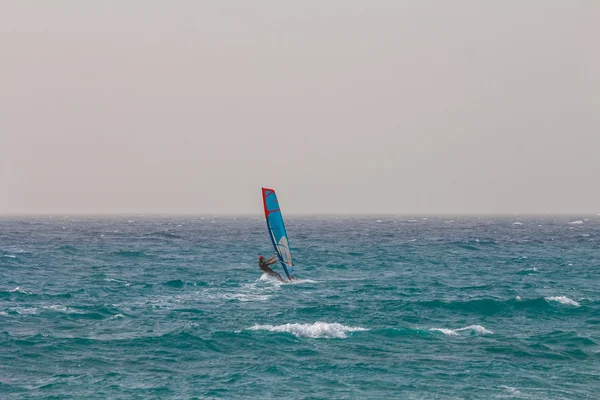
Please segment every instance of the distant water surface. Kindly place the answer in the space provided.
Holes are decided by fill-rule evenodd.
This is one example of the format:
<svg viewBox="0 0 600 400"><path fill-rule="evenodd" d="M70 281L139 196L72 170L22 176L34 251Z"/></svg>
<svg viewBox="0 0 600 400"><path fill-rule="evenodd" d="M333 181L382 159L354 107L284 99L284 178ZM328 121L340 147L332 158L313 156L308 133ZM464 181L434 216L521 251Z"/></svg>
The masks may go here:
<svg viewBox="0 0 600 400"><path fill-rule="evenodd" d="M64 217L0 218L0 399L161 399L165 398L232 399L321 399L434 398L445 399L597 399L600 385L600 216L550 217L299 217L286 219L298 282L281 285L261 275L255 258L273 253L263 217L189 217L167 218L134 216L103 218Z"/></svg>

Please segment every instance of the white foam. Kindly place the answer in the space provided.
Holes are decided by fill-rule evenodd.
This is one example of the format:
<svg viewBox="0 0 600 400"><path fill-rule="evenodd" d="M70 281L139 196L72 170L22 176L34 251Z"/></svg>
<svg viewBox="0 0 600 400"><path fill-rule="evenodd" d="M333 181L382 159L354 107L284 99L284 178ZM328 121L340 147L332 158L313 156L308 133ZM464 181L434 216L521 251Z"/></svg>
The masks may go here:
<svg viewBox="0 0 600 400"><path fill-rule="evenodd" d="M16 312L20 315L31 315L39 313L37 308L25 307L14 307L10 309Z"/></svg>
<svg viewBox="0 0 600 400"><path fill-rule="evenodd" d="M119 313L120 314L117 314L111 317L110 319L119 319L124 318L123 314Z"/></svg>
<svg viewBox="0 0 600 400"><path fill-rule="evenodd" d="M480 325L471 325L469 326L452 330L453 329L441 328L430 328L429 331L438 331L444 333L445 335L458 336L458 332L467 331L474 331L479 334L493 334L493 332Z"/></svg>
<svg viewBox="0 0 600 400"><path fill-rule="evenodd" d="M319 282L309 279L296 279L294 280L284 282L287 284L293 285L297 284L310 283L317 283Z"/></svg>
<svg viewBox="0 0 600 400"><path fill-rule="evenodd" d="M273 276L272 276L265 273L258 278L259 281L266 282L273 284L280 285L283 283Z"/></svg>
<svg viewBox="0 0 600 400"><path fill-rule="evenodd" d="M514 395L521 395L521 392L518 390L516 388L504 385L503 385L499 387L505 389L510 393Z"/></svg>
<svg viewBox="0 0 600 400"><path fill-rule="evenodd" d="M257 301L267 301L273 297L270 295L253 294L239 293L234 293L232 294L223 294L216 297L230 300L228 299L233 299L244 302Z"/></svg>
<svg viewBox="0 0 600 400"><path fill-rule="evenodd" d="M7 255L3 255L3 257L14 258L16 258L16 255L10 254L5 254Z"/></svg>
<svg viewBox="0 0 600 400"><path fill-rule="evenodd" d="M581 220L577 220L577 221L570 222L570 224L579 225L577 224L581 224L585 223Z"/></svg>
<svg viewBox="0 0 600 400"><path fill-rule="evenodd" d="M562 304L567 305L571 305L577 307L581 306L580 305L579 303L565 296L554 296L552 297L545 297L546 302L547 301L556 301Z"/></svg>
<svg viewBox="0 0 600 400"><path fill-rule="evenodd" d="M42 307L42 308L51 310L59 312L68 313L72 313L69 311L71 310L66 307L61 305L49 305L51 306L46 306Z"/></svg>
<svg viewBox="0 0 600 400"><path fill-rule="evenodd" d="M438 331L443 333L446 335L451 335L456 336L459 334L455 331L450 329L442 328L431 328L428 330L433 331Z"/></svg>
<svg viewBox="0 0 600 400"><path fill-rule="evenodd" d="M9 315L8 313L4 311L0 311L0 316L4 316L8 317Z"/></svg>
<svg viewBox="0 0 600 400"><path fill-rule="evenodd" d="M515 222L511 225L523 225L523 223L516 221L518 222Z"/></svg>
<svg viewBox="0 0 600 400"><path fill-rule="evenodd" d="M336 323L319 322L312 324L299 324L297 323L280 325L276 326L272 325L255 325L248 330L267 330L273 332L289 332L297 337L320 338L346 338L348 332L367 331L368 329L360 327L351 327Z"/></svg>
<svg viewBox="0 0 600 400"><path fill-rule="evenodd" d="M31 292L28 292L19 287L17 287L10 291L12 293L19 292L17 293L27 294L31 294Z"/></svg>

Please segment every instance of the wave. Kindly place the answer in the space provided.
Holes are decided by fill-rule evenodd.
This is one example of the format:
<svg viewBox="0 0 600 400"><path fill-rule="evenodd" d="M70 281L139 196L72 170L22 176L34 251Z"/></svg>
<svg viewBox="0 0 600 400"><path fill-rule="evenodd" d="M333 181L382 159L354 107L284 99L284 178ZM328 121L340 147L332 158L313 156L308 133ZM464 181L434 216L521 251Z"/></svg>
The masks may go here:
<svg viewBox="0 0 600 400"><path fill-rule="evenodd" d="M347 326L337 323L317 322L310 324L291 323L276 326L272 325L256 325L247 329L252 330L266 330L272 332L285 332L290 333L297 337L318 338L346 338L348 333L363 331L367 331L368 329L360 327L353 327Z"/></svg>
<svg viewBox="0 0 600 400"><path fill-rule="evenodd" d="M176 288L182 288L185 284L186 286L186 282L178 279L176 280L171 280L163 283L164 287L165 286Z"/></svg>
<svg viewBox="0 0 600 400"><path fill-rule="evenodd" d="M575 225L584 224L584 221L580 220L575 220L577 221L570 222L569 224Z"/></svg>
<svg viewBox="0 0 600 400"><path fill-rule="evenodd" d="M272 284L279 285L292 285L308 283L316 283L318 282L310 279L296 279L292 281L286 280L283 282L280 281L276 278L264 273L258 279L258 281L265 282Z"/></svg>
<svg viewBox="0 0 600 400"><path fill-rule="evenodd" d="M224 294L219 294L212 296L210 295L206 298L213 299L238 300L239 301L246 302L263 301L267 301L273 297L272 295L262 294L237 293L222 293Z"/></svg>
<svg viewBox="0 0 600 400"><path fill-rule="evenodd" d="M499 244L493 240L485 240L475 239L473 240L469 240L453 242L452 245L463 248L469 250L474 250L479 251L485 246L495 246Z"/></svg>
<svg viewBox="0 0 600 400"><path fill-rule="evenodd" d="M18 293L25 294L29 295L33 293L24 290L20 287L16 287L8 292L13 293Z"/></svg>
<svg viewBox="0 0 600 400"><path fill-rule="evenodd" d="M158 232L153 232L143 236L144 238L153 239L180 239L183 237L182 236L175 233L173 233L169 231L156 231Z"/></svg>
<svg viewBox="0 0 600 400"><path fill-rule="evenodd" d="M434 300L411 302L406 303L408 308L414 307L439 308L451 310L456 310L469 313L474 313L484 315L491 315L498 314L511 315L516 310L527 312L548 312L552 313L561 312L550 303L556 301L562 304L579 307L580 304L564 296L532 298L521 298L521 295L507 300L497 299L480 299L464 301L450 301Z"/></svg>
<svg viewBox="0 0 600 400"><path fill-rule="evenodd" d="M286 284L292 285L308 283L318 283L318 281L316 281L309 279L296 279L292 281L287 281Z"/></svg>
<svg viewBox="0 0 600 400"><path fill-rule="evenodd" d="M112 254L124 257L133 257L131 258L140 257L150 257L152 256L148 254L143 251L129 250L120 250Z"/></svg>
<svg viewBox="0 0 600 400"><path fill-rule="evenodd" d="M528 268L524 270L519 271L515 274L520 275L527 275L532 274L538 272L538 271L537 267L531 267L533 268Z"/></svg>
<svg viewBox="0 0 600 400"><path fill-rule="evenodd" d="M474 332L478 334L493 334L493 332L480 325L472 325L465 327L456 329L440 328L430 328L429 331L438 331L443 333L446 335L454 336L458 336L460 332L466 331L470 332Z"/></svg>
<svg viewBox="0 0 600 400"><path fill-rule="evenodd" d="M0 290L0 298L17 298L38 299L61 298L72 298L74 294L83 293L86 289L79 289L75 291L71 292L63 293L49 293L47 292L40 294L25 290L18 286L11 290Z"/></svg>
<svg viewBox="0 0 600 400"><path fill-rule="evenodd" d="M545 297L546 302L547 301L555 301L565 305L571 305L576 307L580 307L579 303L565 296L554 296L552 297Z"/></svg>
<svg viewBox="0 0 600 400"><path fill-rule="evenodd" d="M516 388L505 385L501 385L500 388L505 389L511 394L516 396L520 396L521 394L522 393L518 390Z"/></svg>

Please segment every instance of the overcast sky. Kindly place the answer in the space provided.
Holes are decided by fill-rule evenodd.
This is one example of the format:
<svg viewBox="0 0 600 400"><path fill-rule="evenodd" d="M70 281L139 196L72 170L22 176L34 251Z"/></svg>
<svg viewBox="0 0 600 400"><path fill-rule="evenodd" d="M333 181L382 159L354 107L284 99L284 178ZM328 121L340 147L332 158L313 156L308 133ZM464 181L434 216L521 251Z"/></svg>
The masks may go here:
<svg viewBox="0 0 600 400"><path fill-rule="evenodd" d="M0 2L0 213L261 213L260 186L275 187L285 213L600 213L600 0L422 1L381 0L129 1L34 1L8 0Z"/></svg>

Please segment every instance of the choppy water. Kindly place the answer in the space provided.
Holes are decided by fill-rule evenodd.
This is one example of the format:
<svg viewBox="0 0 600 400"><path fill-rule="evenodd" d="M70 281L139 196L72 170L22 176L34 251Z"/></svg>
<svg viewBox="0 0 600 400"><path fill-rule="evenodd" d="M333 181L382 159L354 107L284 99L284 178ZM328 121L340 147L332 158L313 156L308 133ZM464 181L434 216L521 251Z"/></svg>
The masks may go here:
<svg viewBox="0 0 600 400"><path fill-rule="evenodd" d="M574 399L597 398L600 387L600 217L374 217L286 218L299 282L280 285L260 275L255 256L272 253L263 218L203 217L162 218L137 216L106 218L2 218L0 224L0 398L146 399L157 398L340 398L471 398Z"/></svg>

